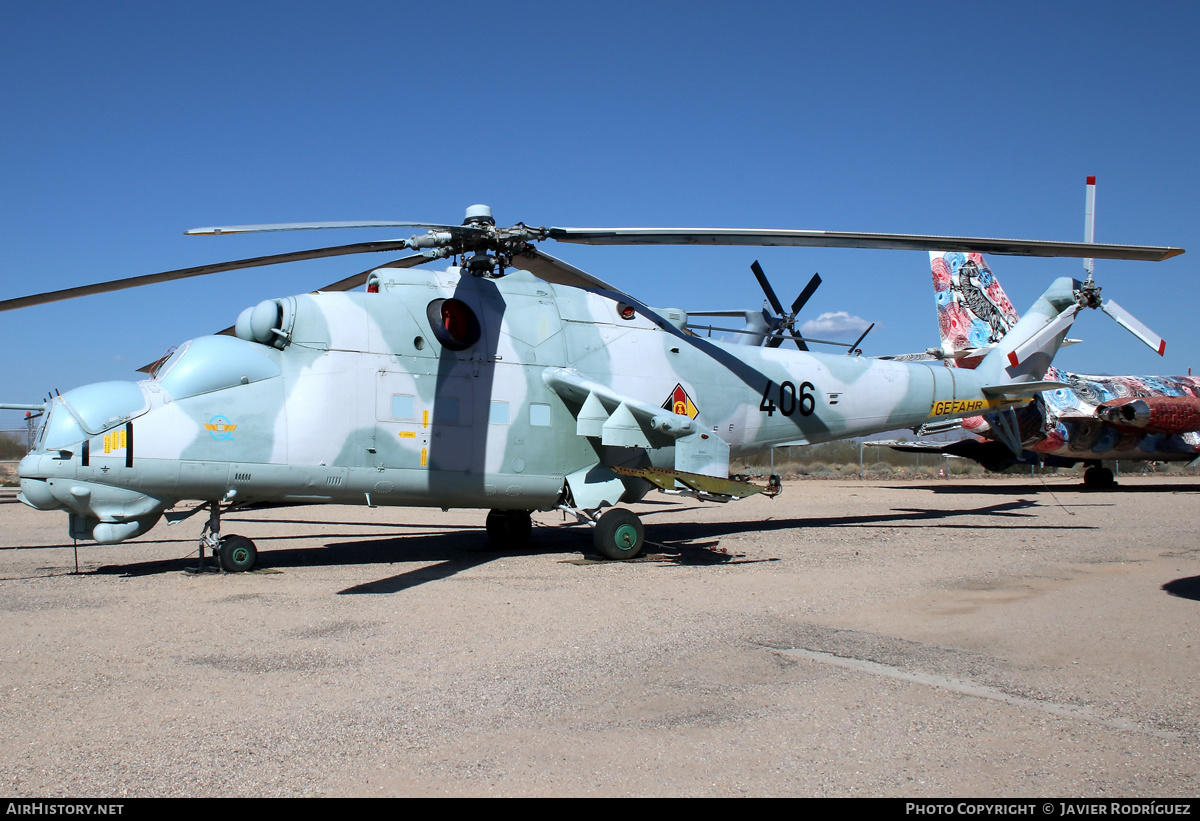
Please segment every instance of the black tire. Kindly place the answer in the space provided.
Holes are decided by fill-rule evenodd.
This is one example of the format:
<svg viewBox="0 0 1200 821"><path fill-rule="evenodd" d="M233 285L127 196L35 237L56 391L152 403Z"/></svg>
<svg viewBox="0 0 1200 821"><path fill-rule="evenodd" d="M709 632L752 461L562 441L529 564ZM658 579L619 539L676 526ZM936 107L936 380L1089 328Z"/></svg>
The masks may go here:
<svg viewBox="0 0 1200 821"><path fill-rule="evenodd" d="M513 510L491 510L488 515L486 521L486 530L489 540L499 549L517 549L526 547L529 543L532 527L531 515L529 511Z"/></svg>
<svg viewBox="0 0 1200 821"><path fill-rule="evenodd" d="M644 527L636 515L626 509L612 508L600 517L593 531L594 547L603 557L618 561L633 559L640 555L644 546Z"/></svg>
<svg viewBox="0 0 1200 821"><path fill-rule="evenodd" d="M244 536L236 535L230 535L222 538L219 550L219 557L222 568L227 572L245 572L253 569L257 560L257 550L254 542Z"/></svg>
<svg viewBox="0 0 1200 821"><path fill-rule="evenodd" d="M1112 471L1106 468L1100 467L1090 467L1085 470L1084 477L1084 481L1085 487L1092 489L1102 489L1111 488L1116 485Z"/></svg>

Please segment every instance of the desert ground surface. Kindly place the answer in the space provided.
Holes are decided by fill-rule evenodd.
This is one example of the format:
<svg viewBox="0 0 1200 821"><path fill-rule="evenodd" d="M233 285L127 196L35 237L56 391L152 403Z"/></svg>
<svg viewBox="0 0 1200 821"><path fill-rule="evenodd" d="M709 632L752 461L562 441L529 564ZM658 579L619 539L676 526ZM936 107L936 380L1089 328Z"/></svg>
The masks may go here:
<svg viewBox="0 0 1200 821"><path fill-rule="evenodd" d="M0 497L0 791L11 796L1089 796L1195 796L1200 779L1199 730L1200 544L1196 479L1124 478L1114 492L1086 492L1075 478L874 483L851 481L787 481L783 495L719 506L652 496L640 506L651 545L640 562L595 561L587 528L563 525L561 513L536 513L532 547L515 554L489 548L480 511L304 507L226 516L223 531L252 537L260 548L259 571L191 576L202 515L113 547L79 544L76 557L63 513L39 513Z"/></svg>

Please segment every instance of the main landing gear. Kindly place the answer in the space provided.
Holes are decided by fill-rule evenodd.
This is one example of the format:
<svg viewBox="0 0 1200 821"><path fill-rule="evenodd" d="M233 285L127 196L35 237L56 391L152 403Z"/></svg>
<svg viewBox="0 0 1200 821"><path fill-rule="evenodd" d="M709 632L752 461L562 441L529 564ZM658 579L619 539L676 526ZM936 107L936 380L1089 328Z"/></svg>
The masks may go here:
<svg viewBox="0 0 1200 821"><path fill-rule="evenodd" d="M489 539L497 548L504 550L520 549L528 546L532 526L531 515L529 511L517 510L491 510L487 516L485 528Z"/></svg>
<svg viewBox="0 0 1200 821"><path fill-rule="evenodd" d="M635 558L641 554L644 546L644 528L638 516L630 511L622 508L612 508L601 515L596 521L593 533L593 543L596 550L604 557L611 560L627 560Z"/></svg>
<svg viewBox="0 0 1200 821"><path fill-rule="evenodd" d="M641 555L644 545L644 528L638 516L627 509L611 508L598 517L594 511L582 511L564 505L561 509L574 515L581 521L593 525L593 546L600 555L607 559L617 561L633 559ZM490 542L500 550L522 549L528 546L532 525L530 512L519 510L491 510L487 515L485 528Z"/></svg>
<svg viewBox="0 0 1200 821"><path fill-rule="evenodd" d="M1116 487L1117 485L1112 471L1097 464L1094 464L1086 468L1084 475L1084 484L1087 489L1106 489Z"/></svg>
<svg viewBox="0 0 1200 821"><path fill-rule="evenodd" d="M206 547L218 562L222 571L231 573L251 571L257 563L257 549L255 543L247 537L234 534L222 537L220 533L220 502L209 503L210 516L202 532L199 545L199 567L190 572L199 573L216 572L217 568L210 570L205 566L205 553Z"/></svg>

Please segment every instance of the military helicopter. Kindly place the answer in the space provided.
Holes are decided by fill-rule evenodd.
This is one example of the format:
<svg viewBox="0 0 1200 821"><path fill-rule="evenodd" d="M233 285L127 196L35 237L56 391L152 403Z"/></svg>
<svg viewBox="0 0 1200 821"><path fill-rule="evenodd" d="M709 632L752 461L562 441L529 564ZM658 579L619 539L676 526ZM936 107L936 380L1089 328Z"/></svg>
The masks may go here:
<svg viewBox="0 0 1200 821"><path fill-rule="evenodd" d="M152 274L0 302L2 310L200 275L320 257L406 249L418 251L314 292L264 301L240 313L231 333L191 339L153 367L146 381L88 384L49 399L33 451L20 462L21 501L39 510L66 510L71 537L111 545L144 534L163 516L172 524L207 510L200 542L201 565L207 548L226 571L249 571L258 559L252 540L220 531L222 514L258 506L325 503L487 509L487 535L502 547L518 546L529 540L532 511L561 510L592 526L594 549L609 560L631 559L642 553L645 532L637 514L616 505L637 502L653 489L721 503L781 489L776 476L763 485L729 473L730 459L781 444L815 443L1018 406L1051 385L1042 379L1078 310L1099 305L1096 292L1069 278L1058 278L974 370L809 351L793 321L805 295L787 312L766 284L773 311L746 317L742 345L702 337L689 329L686 311L653 307L537 248L536 243L816 246L1160 260L1182 253L1179 248L772 229L498 227L488 206L473 205L461 225L402 222L307 223L194 229L189 235L354 227L426 229L406 239L328 247ZM455 263L440 271L417 269L420 264L453 257Z"/></svg>

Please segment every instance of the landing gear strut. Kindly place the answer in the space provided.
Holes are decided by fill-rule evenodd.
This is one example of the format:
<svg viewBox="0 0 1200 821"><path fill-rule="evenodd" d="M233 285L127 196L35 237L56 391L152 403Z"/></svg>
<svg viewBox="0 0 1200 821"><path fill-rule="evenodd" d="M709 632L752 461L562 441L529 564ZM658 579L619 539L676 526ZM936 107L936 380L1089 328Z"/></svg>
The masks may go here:
<svg viewBox="0 0 1200 821"><path fill-rule="evenodd" d="M531 515L529 511L517 510L490 510L486 520L486 530L489 540L498 548L503 550L520 549L528 546L532 526Z"/></svg>
<svg viewBox="0 0 1200 821"><path fill-rule="evenodd" d="M1105 489L1117 486L1112 471L1099 465L1092 465L1085 470L1084 477L1084 484L1086 488L1093 489Z"/></svg>
<svg viewBox="0 0 1200 821"><path fill-rule="evenodd" d="M199 566L192 573L216 572L217 567L210 571L205 565L205 549L209 550L223 572L247 572L255 567L257 559L257 548L253 541L246 537L234 534L222 537L220 533L220 519L221 509L220 502L209 503L210 516L201 535L199 545Z"/></svg>

